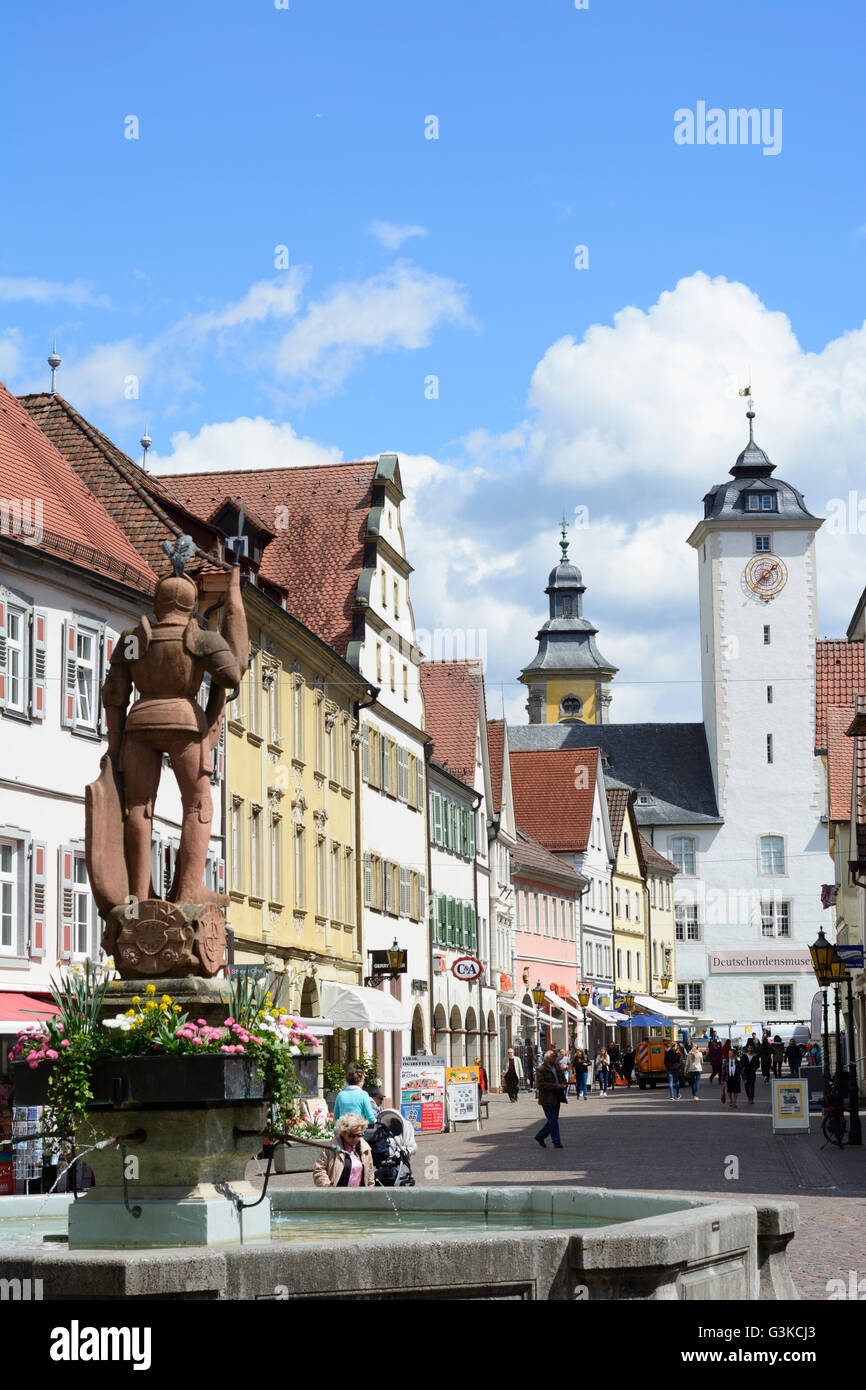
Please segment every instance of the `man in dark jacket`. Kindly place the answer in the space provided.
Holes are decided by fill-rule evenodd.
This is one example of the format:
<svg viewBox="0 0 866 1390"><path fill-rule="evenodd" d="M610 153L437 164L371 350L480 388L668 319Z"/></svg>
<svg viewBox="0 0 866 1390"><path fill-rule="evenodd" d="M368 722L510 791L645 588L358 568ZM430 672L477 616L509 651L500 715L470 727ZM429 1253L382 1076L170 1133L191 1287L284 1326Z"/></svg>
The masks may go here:
<svg viewBox="0 0 866 1390"><path fill-rule="evenodd" d="M556 1051L550 1050L545 1052L542 1065L537 1069L536 1078L538 1101L543 1109L547 1122L534 1138L541 1147L546 1147L545 1141L549 1134L554 1148L561 1148L559 1125L559 1109L566 1095L566 1080L557 1062Z"/></svg>

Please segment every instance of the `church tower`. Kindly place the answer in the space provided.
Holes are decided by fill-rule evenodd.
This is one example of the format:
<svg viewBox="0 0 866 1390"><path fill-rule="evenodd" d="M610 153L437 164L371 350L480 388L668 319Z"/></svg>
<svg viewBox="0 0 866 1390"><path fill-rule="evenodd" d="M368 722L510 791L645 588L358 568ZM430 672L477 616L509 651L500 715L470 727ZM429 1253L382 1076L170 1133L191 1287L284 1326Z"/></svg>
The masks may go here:
<svg viewBox="0 0 866 1390"><path fill-rule="evenodd" d="M610 683L617 670L599 652L595 640L598 630L583 616L582 605L585 589L580 571L569 561L566 521L562 519L561 559L551 572L545 592L549 597L549 618L537 634L538 652L518 677L528 688L527 710L530 724L577 722L592 724L609 723Z"/></svg>

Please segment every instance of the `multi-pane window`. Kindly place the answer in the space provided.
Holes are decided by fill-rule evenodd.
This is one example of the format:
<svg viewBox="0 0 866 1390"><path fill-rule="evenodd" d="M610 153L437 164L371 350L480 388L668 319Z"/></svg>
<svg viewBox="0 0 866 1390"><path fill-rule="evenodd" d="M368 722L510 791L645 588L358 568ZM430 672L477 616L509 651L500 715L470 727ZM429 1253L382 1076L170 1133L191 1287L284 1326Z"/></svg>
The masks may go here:
<svg viewBox="0 0 866 1390"><path fill-rule="evenodd" d="M316 842L317 899L317 915L324 917L328 915L328 890L326 864L326 846L324 837L318 836Z"/></svg>
<svg viewBox="0 0 866 1390"><path fill-rule="evenodd" d="M243 803L240 798L235 797L232 801L231 812L231 880L233 889L243 892L243 832L242 827Z"/></svg>
<svg viewBox="0 0 866 1390"><path fill-rule="evenodd" d="M14 841L0 841L0 951L9 954L14 953L16 948L18 875L18 863L19 855L18 846Z"/></svg>
<svg viewBox="0 0 866 1390"><path fill-rule="evenodd" d="M294 681L293 698L293 729L294 745L293 756L300 761L305 761L304 742L304 685L300 677L296 677Z"/></svg>
<svg viewBox="0 0 866 1390"><path fill-rule="evenodd" d="M674 837L671 841L671 858L678 870L682 873L694 876L695 872L695 840L690 837Z"/></svg>
<svg viewBox="0 0 866 1390"><path fill-rule="evenodd" d="M701 941L701 931L697 904L678 904L675 908L675 933L677 941Z"/></svg>
<svg viewBox="0 0 866 1390"><path fill-rule="evenodd" d="M619 886L615 886L614 893L615 891L615 913L616 917L621 917L621 895Z"/></svg>
<svg viewBox="0 0 866 1390"><path fill-rule="evenodd" d="M640 890L635 890L634 912L635 922L639 923L641 919L641 912L640 907L641 895Z"/></svg>
<svg viewBox="0 0 866 1390"><path fill-rule="evenodd" d="M545 893L542 898L543 908L543 935L550 936L549 903L548 897Z"/></svg>
<svg viewBox="0 0 866 1390"><path fill-rule="evenodd" d="M677 983L677 993L678 1009L699 1015L703 1010L703 984L699 982Z"/></svg>
<svg viewBox="0 0 866 1390"><path fill-rule="evenodd" d="M73 953L80 955L88 955L90 948L92 923L94 906L90 891L86 866L85 855L76 853L74 857L73 874L73 922L74 926Z"/></svg>
<svg viewBox="0 0 866 1390"><path fill-rule="evenodd" d="M763 645L771 645L771 630L770 625L763 625Z"/></svg>
<svg viewBox="0 0 866 1390"><path fill-rule="evenodd" d="M631 892L627 887L625 890L625 916L626 920L631 920Z"/></svg>
<svg viewBox="0 0 866 1390"><path fill-rule="evenodd" d="M535 934L541 934L540 896L538 892L533 892L533 930Z"/></svg>
<svg viewBox="0 0 866 1390"><path fill-rule="evenodd" d="M26 713L26 618L23 612L9 606L6 613L6 695L5 706L7 710Z"/></svg>
<svg viewBox="0 0 866 1390"><path fill-rule="evenodd" d="M282 843L281 836L282 822L281 817L272 814L270 822L270 864L271 886L270 891L271 901L282 902Z"/></svg>
<svg viewBox="0 0 866 1390"><path fill-rule="evenodd" d="M783 837L774 835L768 835L760 837L761 872L765 874L783 875L785 871L784 852L784 844Z"/></svg>
<svg viewBox="0 0 866 1390"><path fill-rule="evenodd" d="M294 866L295 888L294 899L296 907L301 908L305 906L306 879L305 868L305 832L302 826L295 826Z"/></svg>
<svg viewBox="0 0 866 1390"><path fill-rule="evenodd" d="M772 548L771 543L771 536L764 534L754 536L755 548L755 553L770 552Z"/></svg>
<svg viewBox="0 0 866 1390"><path fill-rule="evenodd" d="M341 847L333 842L331 850L331 915L334 920L339 921L343 920L342 905L342 891L343 883L341 869L342 864L341 857Z"/></svg>
<svg viewBox="0 0 866 1390"><path fill-rule="evenodd" d="M793 1011L793 984L765 984L763 988L764 1008L768 1013Z"/></svg>
<svg viewBox="0 0 866 1390"><path fill-rule="evenodd" d="M98 641L97 632L78 627L76 636L76 723L95 729L98 709L98 674L99 662Z"/></svg>
<svg viewBox="0 0 866 1390"><path fill-rule="evenodd" d="M279 693L280 687L277 669L271 668L269 673L270 677L267 687L268 733L268 739L271 744L278 745L281 741L280 710Z"/></svg>
<svg viewBox="0 0 866 1390"><path fill-rule="evenodd" d="M261 889L261 806L253 805L251 809L250 830L251 853L250 858L250 895L257 898L262 896Z"/></svg>
<svg viewBox="0 0 866 1390"><path fill-rule="evenodd" d="M346 848L345 853L345 885L344 908L344 921L349 925L355 925L355 889L354 856L351 848Z"/></svg>
<svg viewBox="0 0 866 1390"><path fill-rule="evenodd" d="M315 765L317 770L325 772L325 717L324 698L318 693L315 704L315 728L316 732L315 747Z"/></svg>
<svg viewBox="0 0 866 1390"><path fill-rule="evenodd" d="M769 764L773 763L773 735L769 732L766 737L766 741L767 763Z"/></svg>
<svg viewBox="0 0 866 1390"><path fill-rule="evenodd" d="M770 938L777 937L790 937L791 933L790 924L790 902L761 901L761 912L762 936Z"/></svg>

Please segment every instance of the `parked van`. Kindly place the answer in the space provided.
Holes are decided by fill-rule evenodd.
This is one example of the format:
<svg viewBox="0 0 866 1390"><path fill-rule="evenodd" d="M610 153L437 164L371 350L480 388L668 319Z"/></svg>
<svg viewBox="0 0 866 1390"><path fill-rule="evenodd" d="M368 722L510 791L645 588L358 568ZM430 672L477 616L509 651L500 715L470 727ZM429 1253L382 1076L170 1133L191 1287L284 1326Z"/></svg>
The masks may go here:
<svg viewBox="0 0 866 1390"><path fill-rule="evenodd" d="M645 1089L648 1085L654 1090L657 1085L668 1086L667 1075L664 1063L666 1049L670 1044L669 1040L662 1037L657 1037L638 1042L636 1050L635 1075L640 1089Z"/></svg>

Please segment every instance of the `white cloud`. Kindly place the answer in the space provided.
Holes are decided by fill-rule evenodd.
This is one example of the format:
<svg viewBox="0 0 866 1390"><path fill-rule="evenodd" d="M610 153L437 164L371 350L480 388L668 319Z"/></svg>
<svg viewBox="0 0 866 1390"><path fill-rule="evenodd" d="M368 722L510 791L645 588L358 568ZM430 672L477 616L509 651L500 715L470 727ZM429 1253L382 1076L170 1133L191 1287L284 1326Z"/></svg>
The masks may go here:
<svg viewBox="0 0 866 1390"><path fill-rule="evenodd" d="M257 282L238 300L219 310L193 316L181 322L175 331L181 337L187 329L198 335L205 335L214 331L261 323L269 319L291 318L297 313L304 284L309 272L305 267L292 267L289 271L274 280Z"/></svg>
<svg viewBox="0 0 866 1390"><path fill-rule="evenodd" d="M0 379L7 381L16 377L21 369L22 354L19 333L15 330L8 330L0 336Z"/></svg>
<svg viewBox="0 0 866 1390"><path fill-rule="evenodd" d="M410 238L427 235L427 229L419 225L397 224L382 220L375 220L368 226L368 232L388 250L396 251Z"/></svg>
<svg viewBox="0 0 866 1390"><path fill-rule="evenodd" d="M68 283L54 282L34 277L18 277L0 276L0 301L30 301L46 304L57 302L68 303L79 307L86 305L101 307L109 307L109 300L105 295L95 295L92 284L79 280Z"/></svg>
<svg viewBox="0 0 866 1390"><path fill-rule="evenodd" d="M298 436L289 423L277 424L262 417L240 417L234 420L206 425L194 436L183 430L171 437L172 452L163 456L151 450L148 462L149 469L155 473L209 472L244 468L255 469L275 467L314 466L342 461L339 450Z"/></svg>
<svg viewBox="0 0 866 1390"><path fill-rule="evenodd" d="M302 384L302 397L323 396L335 391L360 361L364 352L420 348L429 345L433 331L443 323L469 323L465 292L452 280L424 272L408 264L400 263L381 274L361 282L350 282L337 286L322 300L309 303L304 314L283 338L277 356L278 371L284 378Z"/></svg>

